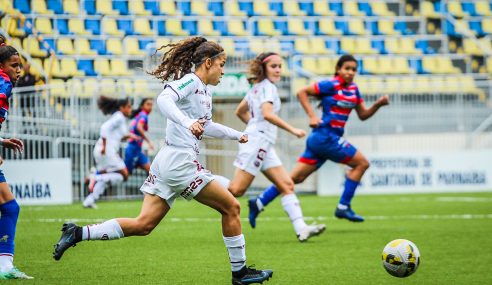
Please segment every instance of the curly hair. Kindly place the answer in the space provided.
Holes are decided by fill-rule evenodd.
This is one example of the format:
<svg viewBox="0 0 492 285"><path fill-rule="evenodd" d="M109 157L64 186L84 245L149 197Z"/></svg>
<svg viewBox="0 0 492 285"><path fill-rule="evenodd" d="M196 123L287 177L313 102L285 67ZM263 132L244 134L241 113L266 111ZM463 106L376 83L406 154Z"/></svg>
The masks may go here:
<svg viewBox="0 0 492 285"><path fill-rule="evenodd" d="M121 107L131 103L130 102L129 98L119 99L109 97L105 96L100 96L98 99L97 103L98 107L102 112L105 115L112 114L119 110L120 108Z"/></svg>
<svg viewBox="0 0 492 285"><path fill-rule="evenodd" d="M177 80L181 78L185 75L191 72L193 65L197 68L199 66L208 58L215 58L224 52L224 49L218 44L207 40L206 38L197 36L183 40L177 43L173 43L159 47L155 52L169 47L170 49L163 54L161 63L156 69L148 73L163 81L166 81L170 79Z"/></svg>
<svg viewBox="0 0 492 285"><path fill-rule="evenodd" d="M262 53L260 54L255 58L249 61L249 65L248 74L249 72L248 81L251 83L257 83L262 81L267 77L266 72L266 66L267 62L264 62L265 59L273 55L278 55L277 53L273 52L265 52L267 53Z"/></svg>
<svg viewBox="0 0 492 285"><path fill-rule="evenodd" d="M334 75L337 76L338 74L338 69L342 68L343 64L346 62L354 62L357 64L358 64L357 61L354 56L349 54L344 54L346 55L342 55L338 60L335 67L335 71Z"/></svg>

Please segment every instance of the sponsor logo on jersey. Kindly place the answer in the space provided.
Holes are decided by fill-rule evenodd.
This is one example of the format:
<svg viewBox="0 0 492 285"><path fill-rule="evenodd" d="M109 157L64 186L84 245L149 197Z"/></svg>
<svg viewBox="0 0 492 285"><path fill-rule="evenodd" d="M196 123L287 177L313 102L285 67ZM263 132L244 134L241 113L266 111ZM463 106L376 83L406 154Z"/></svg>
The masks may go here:
<svg viewBox="0 0 492 285"><path fill-rule="evenodd" d="M0 242L7 242L9 237L8 235L4 235L1 239L0 237Z"/></svg>
<svg viewBox="0 0 492 285"><path fill-rule="evenodd" d="M192 78L191 79L187 81L180 85L180 86L176 89L181 90L194 81Z"/></svg>

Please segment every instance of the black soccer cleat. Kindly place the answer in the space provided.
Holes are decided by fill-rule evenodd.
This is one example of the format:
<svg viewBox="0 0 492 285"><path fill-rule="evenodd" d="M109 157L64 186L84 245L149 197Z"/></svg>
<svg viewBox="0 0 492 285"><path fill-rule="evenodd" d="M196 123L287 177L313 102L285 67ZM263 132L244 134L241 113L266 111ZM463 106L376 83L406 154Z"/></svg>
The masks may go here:
<svg viewBox="0 0 492 285"><path fill-rule="evenodd" d="M60 260L65 251L69 248L75 246L77 242L81 240L81 237L77 237L79 227L76 224L72 223L64 223L61 230L62 234L57 244L54 245L54 247L53 258L56 260Z"/></svg>
<svg viewBox="0 0 492 285"><path fill-rule="evenodd" d="M249 284L258 283L262 284L263 282L269 280L272 276L274 271L270 270L256 270L253 266L249 266L249 267L244 266L242 269L236 272L233 272L232 285L242 285Z"/></svg>

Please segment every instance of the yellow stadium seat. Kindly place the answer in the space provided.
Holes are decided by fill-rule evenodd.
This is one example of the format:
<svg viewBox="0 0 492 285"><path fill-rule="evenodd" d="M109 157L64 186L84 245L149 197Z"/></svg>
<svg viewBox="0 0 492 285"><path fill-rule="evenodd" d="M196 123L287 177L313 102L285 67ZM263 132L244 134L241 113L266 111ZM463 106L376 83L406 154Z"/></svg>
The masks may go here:
<svg viewBox="0 0 492 285"><path fill-rule="evenodd" d="M321 19L319 22L319 31L324 34L327 35L340 35L343 33L339 30L337 30L334 22L332 19L328 19L324 18L326 19Z"/></svg>
<svg viewBox="0 0 492 285"><path fill-rule="evenodd" d="M484 53L482 49L478 46L476 42L471 39L467 38L466 38L464 39L463 40L463 48L465 53L468 54L478 56L482 56Z"/></svg>
<svg viewBox="0 0 492 285"><path fill-rule="evenodd" d="M101 14L106 15L117 15L120 13L117 11L113 10L112 5L113 0L96 0L96 11Z"/></svg>
<svg viewBox="0 0 492 285"><path fill-rule="evenodd" d="M275 16L276 14L274 11L270 10L268 1L262 0L256 0L254 1L253 2L253 10L256 15L267 16Z"/></svg>
<svg viewBox="0 0 492 285"><path fill-rule="evenodd" d="M246 16L246 14L245 12L240 10L238 2L235 0L227 0L229 1L224 1L225 10L225 14L227 15L234 16Z"/></svg>
<svg viewBox="0 0 492 285"><path fill-rule="evenodd" d="M492 41L490 41L490 39L486 37L482 37L484 38L480 39L481 47L485 52L492 53Z"/></svg>
<svg viewBox="0 0 492 285"><path fill-rule="evenodd" d="M43 76L44 69L42 60L39 58L32 58L31 65L31 72L38 78Z"/></svg>
<svg viewBox="0 0 492 285"><path fill-rule="evenodd" d="M117 85L119 92L125 96L125 97L134 96L134 92L135 90L133 85L133 81L131 79L127 79L123 78L117 80Z"/></svg>
<svg viewBox="0 0 492 285"><path fill-rule="evenodd" d="M415 93L415 78L411 76L405 76L400 79L400 86L399 91L402 93Z"/></svg>
<svg viewBox="0 0 492 285"><path fill-rule="evenodd" d="M377 63L378 69L377 73L382 74L393 74L395 73L393 67L391 57L380 57L377 59Z"/></svg>
<svg viewBox="0 0 492 285"><path fill-rule="evenodd" d="M322 38L317 37L313 37L311 38L310 39L310 43L311 49L313 54L328 54L332 53L332 50L327 49L326 46L325 40Z"/></svg>
<svg viewBox="0 0 492 285"><path fill-rule="evenodd" d="M106 40L106 43L107 51L114 55L123 55L124 53L121 39L117 38L110 38Z"/></svg>
<svg viewBox="0 0 492 285"><path fill-rule="evenodd" d="M103 33L107 35L120 36L124 36L124 32L119 30L118 30L117 26L116 19L112 18L104 18L102 21L102 27Z"/></svg>
<svg viewBox="0 0 492 285"><path fill-rule="evenodd" d="M151 36L155 35L154 30L153 32L150 26L149 20L145 18L136 18L134 22L134 32L135 32L141 35L147 36Z"/></svg>
<svg viewBox="0 0 492 285"><path fill-rule="evenodd" d="M39 42L34 36L28 36L23 42L23 49L27 51L31 56L36 57L46 57L49 53L45 50L40 49Z"/></svg>
<svg viewBox="0 0 492 285"><path fill-rule="evenodd" d="M299 37L294 39L294 48L296 52L303 54L310 54L313 52L311 52L312 50L309 42L307 38L303 37Z"/></svg>
<svg viewBox="0 0 492 285"><path fill-rule="evenodd" d="M357 76L356 79L356 84L362 95L363 94L367 94L366 90L368 90L368 80L366 76Z"/></svg>
<svg viewBox="0 0 492 285"><path fill-rule="evenodd" d="M291 91L294 95L295 94L301 89L308 85L308 83L307 79L303 78L302 78L296 77L298 78L294 78L291 82Z"/></svg>
<svg viewBox="0 0 492 285"><path fill-rule="evenodd" d="M302 68L312 73L317 74L319 72L317 64L316 59L312 57L303 57L301 60L301 62Z"/></svg>
<svg viewBox="0 0 492 285"><path fill-rule="evenodd" d="M22 49L22 45L21 40L20 38L13 37L12 36L11 41L7 40L6 44L12 46L17 49Z"/></svg>
<svg viewBox="0 0 492 285"><path fill-rule="evenodd" d="M53 34L52 24L50 19L48 18L37 18L35 21L35 27L38 32L44 34Z"/></svg>
<svg viewBox="0 0 492 285"><path fill-rule="evenodd" d="M386 19L382 19L378 21L378 27L379 33L386 35L399 35L400 33L400 32L394 29L394 22L391 20Z"/></svg>
<svg viewBox="0 0 492 285"><path fill-rule="evenodd" d="M39 0L37 1L31 1L32 6L32 12L37 14L44 15L49 15L53 14L53 11L47 9L46 6L46 1Z"/></svg>
<svg viewBox="0 0 492 285"><path fill-rule="evenodd" d="M140 50L138 41L136 38L132 37L126 37L124 40L124 45L126 49L126 53L129 55L136 56L144 56L146 53L144 51Z"/></svg>
<svg viewBox="0 0 492 285"><path fill-rule="evenodd" d="M386 91L384 81L379 77L369 77L367 80L367 88L364 92L364 90L361 91L367 94L379 94L383 93L383 95Z"/></svg>
<svg viewBox="0 0 492 285"><path fill-rule="evenodd" d="M9 0L0 0L0 9L1 11L5 11L6 13L10 13L15 14L19 13L19 11L13 7L13 1Z"/></svg>
<svg viewBox="0 0 492 285"><path fill-rule="evenodd" d="M117 76L129 76L133 74L131 71L129 71L127 62L121 59L112 59L110 63L110 67L112 75Z"/></svg>
<svg viewBox="0 0 492 285"><path fill-rule="evenodd" d="M198 28L199 34L207 36L220 36L220 32L213 29L213 25L211 20L210 19L206 19L202 18L198 20Z"/></svg>
<svg viewBox="0 0 492 285"><path fill-rule="evenodd" d="M174 15L172 16L179 14L176 7L176 2L172 0L161 0L160 3L160 10L161 14L168 15Z"/></svg>
<svg viewBox="0 0 492 285"><path fill-rule="evenodd" d="M78 0L63 0L63 11L66 13L73 15L80 15L80 5Z"/></svg>
<svg viewBox="0 0 492 285"><path fill-rule="evenodd" d="M407 58L398 56L400 57L392 57L392 65L393 73L402 74L408 74L413 73L413 71L410 67Z"/></svg>
<svg viewBox="0 0 492 285"><path fill-rule="evenodd" d="M275 29L272 20L268 18L262 18L258 20L258 27L260 32L266 35L271 36L277 36L281 35L281 32Z"/></svg>
<svg viewBox="0 0 492 285"><path fill-rule="evenodd" d="M113 79L109 78L103 78L100 82L100 91L102 95L111 96L115 96L119 95L117 91L115 82Z"/></svg>
<svg viewBox="0 0 492 285"><path fill-rule="evenodd" d="M284 54L284 53L281 48L280 42L275 38L268 38L270 39L265 39L264 43L266 51L269 52L274 52L278 54Z"/></svg>
<svg viewBox="0 0 492 285"><path fill-rule="evenodd" d="M488 34L492 34L492 18L484 18L481 23L482 25L483 32Z"/></svg>
<svg viewBox="0 0 492 285"><path fill-rule="evenodd" d="M420 9L421 13L424 17L431 18L440 18L440 14L436 12L434 8L434 4L430 1L424 1L422 2L421 3L421 7Z"/></svg>
<svg viewBox="0 0 492 285"><path fill-rule="evenodd" d="M317 63L318 69L318 73L324 75L333 75L335 71L336 61L337 60L333 58L322 57L318 58L318 65Z"/></svg>
<svg viewBox="0 0 492 285"><path fill-rule="evenodd" d="M76 38L74 43L76 52L81 55L96 55L97 53L97 52L91 49L90 46L88 39L84 38Z"/></svg>
<svg viewBox="0 0 492 285"><path fill-rule="evenodd" d="M60 52L61 52L66 55L73 55L77 52L75 52L73 43L71 39L69 38L61 38L56 41L57 50Z"/></svg>
<svg viewBox="0 0 492 285"><path fill-rule="evenodd" d="M142 97L145 96L149 96L148 80L144 79L135 79L134 82L135 94Z"/></svg>
<svg viewBox="0 0 492 285"><path fill-rule="evenodd" d="M51 87L50 90L51 95L56 97L67 98L69 97L69 93L67 91L65 83L62 79L52 79L50 82Z"/></svg>
<svg viewBox="0 0 492 285"><path fill-rule="evenodd" d="M415 81L415 83L414 87L416 92L419 93L419 92L424 93L435 92L431 86L431 84L428 76L418 76Z"/></svg>
<svg viewBox="0 0 492 285"><path fill-rule="evenodd" d="M19 29L19 20L11 17L4 17L1 21L1 27L6 30L9 35L15 37L24 37L26 33L25 32L24 30Z"/></svg>
<svg viewBox="0 0 492 285"><path fill-rule="evenodd" d="M392 76L391 77L387 77L385 83L385 92L388 93L398 93L400 90L401 80L398 78L400 77Z"/></svg>
<svg viewBox="0 0 492 285"><path fill-rule="evenodd" d="M460 1L448 1L448 12L455 17L461 18L467 16L467 13L464 12L462 8L461 3Z"/></svg>
<svg viewBox="0 0 492 285"><path fill-rule="evenodd" d="M421 50L416 48L415 45L415 41L413 38L405 37L401 37L399 41L399 47L400 53L405 54L421 54L422 52Z"/></svg>
<svg viewBox="0 0 492 285"><path fill-rule="evenodd" d="M336 16L336 14L332 11L329 8L328 2L325 0L316 0L313 2L313 6L315 13L321 16Z"/></svg>
<svg viewBox="0 0 492 285"><path fill-rule="evenodd" d="M77 69L77 65L74 59L68 58L63 58L60 63L61 67L61 72L69 76L83 76L84 74L85 73Z"/></svg>
<svg viewBox="0 0 492 285"><path fill-rule="evenodd" d="M363 63L364 69L368 72L372 74L380 74L379 64L377 58L375 57L368 57L363 59Z"/></svg>
<svg viewBox="0 0 492 285"><path fill-rule="evenodd" d="M68 89L72 92L74 92L74 96L81 98L83 98L84 97L83 86L81 79L77 78L73 78L68 81L67 82Z"/></svg>
<svg viewBox="0 0 492 285"><path fill-rule="evenodd" d="M82 19L76 18L72 18L68 20L68 24L69 30L73 33L77 35L88 35L92 33L88 31L84 28L84 23Z"/></svg>
<svg viewBox="0 0 492 285"><path fill-rule="evenodd" d="M289 66L288 62L287 62L283 59L282 58L282 63L281 76L290 77L292 73Z"/></svg>
<svg viewBox="0 0 492 285"><path fill-rule="evenodd" d="M190 34L186 31L182 29L182 25L180 20L178 19L167 19L165 23L166 31L167 33L171 33L176 36L186 36Z"/></svg>
<svg viewBox="0 0 492 285"><path fill-rule="evenodd" d="M244 29L244 25L242 20L236 19L232 19L227 22L228 26L228 32L236 36L245 36L250 34Z"/></svg>
<svg viewBox="0 0 492 285"><path fill-rule="evenodd" d="M223 38L220 40L220 44L224 49L225 53L229 56L234 55L239 55L235 48L235 44L233 39L231 38Z"/></svg>
<svg viewBox="0 0 492 285"><path fill-rule="evenodd" d="M191 1L191 12L199 16L213 16L213 12L209 11L207 6L208 2L209 1Z"/></svg>
<svg viewBox="0 0 492 285"><path fill-rule="evenodd" d="M98 79L94 78L85 78L83 82L83 91L81 95L81 97L92 98L100 95L99 90L100 90L99 81Z"/></svg>
<svg viewBox="0 0 492 285"><path fill-rule="evenodd" d="M453 75L449 76L446 76L444 79L445 83L443 87L443 91L451 93L454 93L459 92L463 90L463 87L460 82L462 76L460 75Z"/></svg>
<svg viewBox="0 0 492 285"><path fill-rule="evenodd" d="M302 20L298 18L289 18L287 24L289 33L291 34L300 35L310 35L313 33L309 30L307 30L304 28L304 24Z"/></svg>
<svg viewBox="0 0 492 285"><path fill-rule="evenodd" d="M459 76L460 85L462 86L464 92L477 93L484 95L482 90L478 89L475 81L471 75L462 75L464 76Z"/></svg>
<svg viewBox="0 0 492 285"><path fill-rule="evenodd" d="M350 0L346 1L343 1L343 11L344 15L353 16L365 16L365 14L359 10L358 6L358 2Z"/></svg>
<svg viewBox="0 0 492 285"><path fill-rule="evenodd" d="M430 73L439 73L439 69L437 65L437 58L435 57L424 57L422 60L422 66L424 70Z"/></svg>
<svg viewBox="0 0 492 285"><path fill-rule="evenodd" d="M437 61L438 69L440 73L461 73L461 70L453 65L451 59L447 57L437 57Z"/></svg>
<svg viewBox="0 0 492 285"><path fill-rule="evenodd" d="M162 37L158 37L156 40L155 44L156 48L157 49L161 48L161 47L169 45L172 42L171 39Z"/></svg>
<svg viewBox="0 0 492 285"><path fill-rule="evenodd" d="M354 53L367 54L376 54L379 52L378 51L372 48L371 45L371 41L367 38L358 38L356 39L355 40L355 45L356 49Z"/></svg>
<svg viewBox="0 0 492 285"><path fill-rule="evenodd" d="M343 37L342 39L341 37L340 46L341 48L344 53L354 54L356 52L356 48L355 39L351 37Z"/></svg>
<svg viewBox="0 0 492 285"><path fill-rule="evenodd" d="M140 15L144 16L151 15L151 12L147 10L145 10L144 4L142 0L131 0L133 1L128 1L128 5L129 11L130 13L136 15Z"/></svg>
<svg viewBox="0 0 492 285"><path fill-rule="evenodd" d="M477 13L483 16L492 16L492 12L490 6L490 2L488 1L481 1L483 0L475 2L475 9Z"/></svg>
<svg viewBox="0 0 492 285"><path fill-rule="evenodd" d="M306 16L306 12L300 9L298 1L283 0L283 11L286 15L293 16Z"/></svg>
<svg viewBox="0 0 492 285"><path fill-rule="evenodd" d="M360 19L350 19L348 23L349 30L351 34L360 35L366 35L370 33L365 29L364 21Z"/></svg>
<svg viewBox="0 0 492 285"><path fill-rule="evenodd" d="M98 73L103 76L111 76L112 74L109 63L109 60L107 59L102 58L98 58L94 60L94 70Z"/></svg>
<svg viewBox="0 0 492 285"><path fill-rule="evenodd" d="M445 93L445 77L441 76L433 76L430 82L431 87L434 92L443 93Z"/></svg>
<svg viewBox="0 0 492 285"><path fill-rule="evenodd" d="M399 40L399 39L392 37L388 38L387 37L384 41L385 49L391 54L395 54L400 53Z"/></svg>
<svg viewBox="0 0 492 285"><path fill-rule="evenodd" d="M370 1L369 3L371 7L373 14L380 16L395 16L395 13L389 10L387 4L383 1Z"/></svg>
<svg viewBox="0 0 492 285"><path fill-rule="evenodd" d="M61 66L58 60L52 57L44 60L44 69L50 78L51 77L67 77L67 75L62 72L61 67Z"/></svg>
<svg viewBox="0 0 492 285"><path fill-rule="evenodd" d="M264 42L261 38L251 38L249 41L249 43L250 51L256 54L260 54L261 53L266 52L266 48Z"/></svg>

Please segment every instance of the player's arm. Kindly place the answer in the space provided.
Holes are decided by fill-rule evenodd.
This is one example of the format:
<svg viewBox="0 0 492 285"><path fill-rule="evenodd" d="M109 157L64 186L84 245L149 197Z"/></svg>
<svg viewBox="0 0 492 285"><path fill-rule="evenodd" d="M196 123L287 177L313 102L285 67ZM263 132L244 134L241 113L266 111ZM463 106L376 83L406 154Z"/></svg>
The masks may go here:
<svg viewBox="0 0 492 285"><path fill-rule="evenodd" d="M210 137L217 138L226 139L237 140L241 143L244 143L248 141L248 139L247 135L231 128L218 123L216 123L210 120L211 121L202 122L204 126L205 129L203 134Z"/></svg>
<svg viewBox="0 0 492 285"><path fill-rule="evenodd" d="M298 99L300 103L307 115L309 120L309 126L313 128L315 128L320 124L323 122L316 114L310 102L309 101L309 97L307 96L317 96L317 94L314 83L313 85L306 86L300 89L296 94Z"/></svg>
<svg viewBox="0 0 492 285"><path fill-rule="evenodd" d="M246 124L248 124L249 120L251 119L251 115L249 111L248 103L246 99L243 99L238 106L235 111L236 116L243 122Z"/></svg>
<svg viewBox="0 0 492 285"><path fill-rule="evenodd" d="M362 99L360 103L356 105L355 109L360 120L366 120L373 116L382 106L389 105L389 99L388 95L386 95L379 97L368 109Z"/></svg>
<svg viewBox="0 0 492 285"><path fill-rule="evenodd" d="M301 138L306 135L305 131L301 129L296 128L292 126L278 116L273 110L273 104L270 102L266 102L261 105L262 113L264 119L273 124L300 138Z"/></svg>
<svg viewBox="0 0 492 285"><path fill-rule="evenodd" d="M148 137L144 128L144 124L145 124L143 120L142 120L138 122L137 126L137 130L140 135L148 144L150 148L150 149L154 149L154 146L152 142L149 137Z"/></svg>
<svg viewBox="0 0 492 285"><path fill-rule="evenodd" d="M0 137L0 145L5 148L12 149L16 152L19 151L19 152L23 152L24 145L22 141L22 140L14 138L6 139Z"/></svg>

